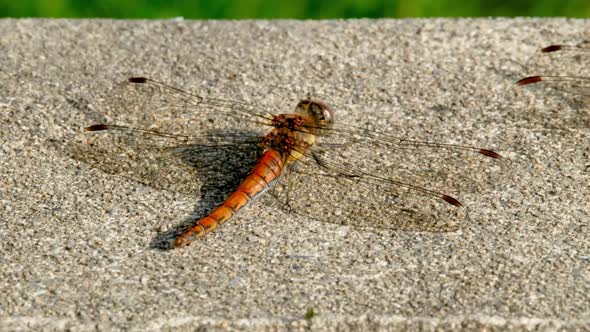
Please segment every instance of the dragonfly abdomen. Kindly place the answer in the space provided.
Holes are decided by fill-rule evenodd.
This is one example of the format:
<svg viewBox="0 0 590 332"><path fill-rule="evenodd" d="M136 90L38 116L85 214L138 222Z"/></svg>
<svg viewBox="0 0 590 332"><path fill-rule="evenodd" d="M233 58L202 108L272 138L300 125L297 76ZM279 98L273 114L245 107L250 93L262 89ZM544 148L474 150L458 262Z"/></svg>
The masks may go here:
<svg viewBox="0 0 590 332"><path fill-rule="evenodd" d="M176 238L174 242L175 247L187 246L196 238L204 236L231 219L237 212L246 206L270 187L270 185L281 175L284 165L284 159L281 153L274 149L269 149L264 152L249 174L233 193L207 216L198 220L185 231Z"/></svg>

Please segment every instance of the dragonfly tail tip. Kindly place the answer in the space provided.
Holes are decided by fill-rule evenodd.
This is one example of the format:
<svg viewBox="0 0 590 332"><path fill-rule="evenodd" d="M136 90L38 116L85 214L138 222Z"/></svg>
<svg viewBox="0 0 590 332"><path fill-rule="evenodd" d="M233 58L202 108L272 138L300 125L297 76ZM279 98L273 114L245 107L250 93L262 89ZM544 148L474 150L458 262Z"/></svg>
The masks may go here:
<svg viewBox="0 0 590 332"><path fill-rule="evenodd" d="M173 245L174 248L177 248L189 246L191 242L191 239L180 235L174 240Z"/></svg>

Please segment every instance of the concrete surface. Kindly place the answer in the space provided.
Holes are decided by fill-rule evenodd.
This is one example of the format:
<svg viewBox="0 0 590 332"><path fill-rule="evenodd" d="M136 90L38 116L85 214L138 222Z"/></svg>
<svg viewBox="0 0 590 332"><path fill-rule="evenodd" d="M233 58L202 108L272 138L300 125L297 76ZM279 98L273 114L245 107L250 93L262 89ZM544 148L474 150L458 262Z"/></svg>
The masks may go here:
<svg viewBox="0 0 590 332"><path fill-rule="evenodd" d="M503 91L517 79L530 74L588 74L590 54L583 52L548 58L534 55L538 48L556 43L574 44L588 39L588 20L549 19L289 21L253 21L231 22L199 21L19 20L0 20L0 211L0 330L196 330L266 330L497 329L590 329L590 163L589 159L590 111L584 96L565 95L541 87ZM505 156L503 162L467 154L401 149L402 156L383 151L383 164L395 172L397 163L411 165L399 170L426 180L439 178L434 170L440 165L447 176L432 186L447 185L469 212L453 231L427 232L373 229L327 223L307 216L286 213L280 206L255 203L212 236L181 250L161 250L155 244L201 209L210 209L198 182L181 184L180 168L155 163L155 173L171 176L168 190L129 169L95 165L71 146L85 146L82 127L99 122L159 125L168 109L134 108L118 99L117 83L132 75L144 75L211 96L260 103L283 112L290 112L299 98L312 96L330 103L345 123L375 124L402 137L489 147ZM370 145L356 155L359 161L373 153ZM385 215L397 207L381 206ZM305 318L310 307L316 315ZM424 170L410 166L422 163Z"/></svg>

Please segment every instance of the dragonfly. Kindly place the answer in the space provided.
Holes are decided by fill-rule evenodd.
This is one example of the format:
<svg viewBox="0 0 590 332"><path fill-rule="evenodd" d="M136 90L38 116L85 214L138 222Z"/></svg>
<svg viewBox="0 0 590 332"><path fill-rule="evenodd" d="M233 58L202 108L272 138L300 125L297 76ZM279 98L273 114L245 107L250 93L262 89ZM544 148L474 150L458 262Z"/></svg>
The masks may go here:
<svg viewBox="0 0 590 332"><path fill-rule="evenodd" d="M460 180L461 175L453 177L445 176L444 170L431 170L440 162L454 158L457 167L468 165L471 161L478 166L482 159L501 159L502 155L492 150L475 146L415 140L394 136L386 130L371 128L355 123L339 121L337 111L325 102L311 98L300 100L292 113L275 114L260 103L228 100L203 96L147 77L131 77L124 84L120 94L108 96L117 117L126 117L117 109L121 106L137 116L132 120L157 125L146 128L124 124L98 123L86 127L83 148L76 151L77 158L104 170L137 179L156 188L170 186L176 191L196 193L194 178L185 174L207 174L222 180L224 175L241 169L245 175L222 201L205 216L192 218L189 225L176 234L171 242L172 247L186 247L196 239L204 237L233 218L244 208L264 196L284 211L302 214L320 220L342 225L430 232L452 230L456 221L465 218L465 207L455 196L444 191L445 184ZM389 158L399 158L402 165L404 152L424 149L435 152L426 166L414 167L388 163ZM223 154L229 150L241 153L254 151L252 167L245 171L239 165L229 172L223 169L231 164ZM191 134L171 133L190 129ZM158 111L154 114L144 111L155 107ZM430 174L435 180L420 180ZM470 180L466 170L464 181ZM397 170L403 175L391 175ZM435 189L427 186L436 182Z"/></svg>

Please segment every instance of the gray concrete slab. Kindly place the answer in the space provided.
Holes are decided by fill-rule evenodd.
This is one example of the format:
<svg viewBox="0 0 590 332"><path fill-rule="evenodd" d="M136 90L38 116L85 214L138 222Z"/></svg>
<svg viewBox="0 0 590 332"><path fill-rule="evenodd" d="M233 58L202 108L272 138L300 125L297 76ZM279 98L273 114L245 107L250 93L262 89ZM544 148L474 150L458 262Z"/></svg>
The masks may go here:
<svg viewBox="0 0 590 332"><path fill-rule="evenodd" d="M588 21L559 19L284 21L120 21L98 20L0 20L0 204L0 330L170 330L239 330L498 329L590 329L589 155L590 113L585 97L566 95L540 88L503 91L517 79L530 74L588 74L589 52L550 57L532 56L539 47L555 43L574 44L588 39ZM82 127L102 121L184 130L196 118L189 107L176 116L165 103L155 109L152 94L126 104L119 91L121 81L132 75L144 75L209 96L247 101L288 113L299 99L310 96L324 100L337 109L339 121L369 128L377 127L402 137L491 148L505 156L503 162L466 153L424 149L382 150L373 170L456 195L465 205L466 217L432 232L380 229L326 223L318 217L334 211L311 209L308 215L289 214L277 204L266 206L272 197L249 206L241 215L208 238L181 250L159 250L155 245L190 217L212 207L207 195L210 190L223 194L210 179L182 175L192 173L176 163L153 159L145 173L124 163L137 154L132 149L101 153L103 159L121 160L121 167L92 163L92 137L84 136ZM376 145L361 145L350 161L361 164L372 157ZM387 216L400 207L377 205L375 212ZM352 191L337 193L345 210ZM335 194L320 186L317 190L332 200ZM218 128L223 122L207 122L199 127ZM310 307L316 316L305 318ZM397 222L383 217L382 224Z"/></svg>

